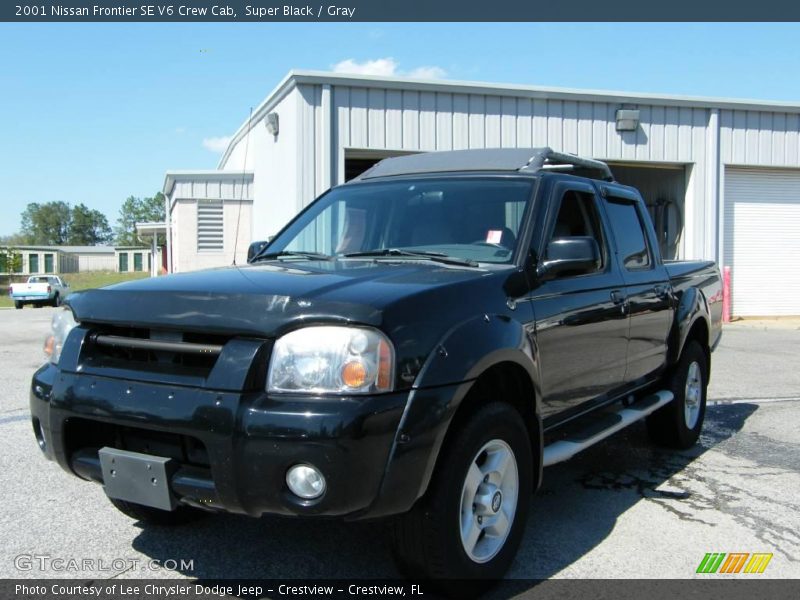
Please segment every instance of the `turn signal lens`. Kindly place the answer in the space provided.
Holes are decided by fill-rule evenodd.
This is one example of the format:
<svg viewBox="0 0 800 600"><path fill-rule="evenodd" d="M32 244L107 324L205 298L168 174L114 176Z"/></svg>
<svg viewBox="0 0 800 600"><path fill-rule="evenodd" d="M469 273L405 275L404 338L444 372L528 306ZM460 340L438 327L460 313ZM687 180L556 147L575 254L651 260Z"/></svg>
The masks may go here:
<svg viewBox="0 0 800 600"><path fill-rule="evenodd" d="M48 359L52 357L55 343L55 339L54 335L50 334L45 338L44 349L44 353Z"/></svg>
<svg viewBox="0 0 800 600"><path fill-rule="evenodd" d="M383 390L391 389L392 381L392 350L389 345L385 340L381 340L378 349L378 365L377 388Z"/></svg>
<svg viewBox="0 0 800 600"><path fill-rule="evenodd" d="M79 324L74 318L72 311L67 307L64 307L54 312L51 324L51 332L45 340L44 348L44 352L51 363L58 364L62 350L70 332Z"/></svg>
<svg viewBox="0 0 800 600"><path fill-rule="evenodd" d="M367 370L363 363L356 361L350 361L345 364L342 369L342 380L345 385L352 388L360 388L366 383L367 377Z"/></svg>

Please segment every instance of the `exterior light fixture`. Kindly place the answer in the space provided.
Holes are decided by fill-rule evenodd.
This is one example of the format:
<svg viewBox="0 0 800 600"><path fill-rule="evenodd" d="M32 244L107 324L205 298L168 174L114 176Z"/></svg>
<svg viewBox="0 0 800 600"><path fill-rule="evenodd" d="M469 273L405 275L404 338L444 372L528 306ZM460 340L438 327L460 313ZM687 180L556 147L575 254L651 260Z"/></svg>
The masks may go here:
<svg viewBox="0 0 800 600"><path fill-rule="evenodd" d="M275 112L271 112L266 115L265 122L265 126L267 131L273 136L277 136L279 132L279 114Z"/></svg>
<svg viewBox="0 0 800 600"><path fill-rule="evenodd" d="M616 112L616 131L620 132L625 131L635 131L638 127L640 120L640 111L632 109L618 109Z"/></svg>

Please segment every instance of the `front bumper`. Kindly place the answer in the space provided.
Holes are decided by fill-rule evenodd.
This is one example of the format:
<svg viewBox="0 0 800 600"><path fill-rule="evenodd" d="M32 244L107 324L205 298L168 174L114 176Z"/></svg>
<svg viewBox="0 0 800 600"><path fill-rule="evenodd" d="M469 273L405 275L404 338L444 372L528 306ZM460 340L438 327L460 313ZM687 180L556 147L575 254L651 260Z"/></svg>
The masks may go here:
<svg viewBox="0 0 800 600"><path fill-rule="evenodd" d="M407 511L425 490L435 455L461 386L445 386L431 390L406 391L372 396L331 398L274 396L263 392L232 392L67 372L47 363L33 377L30 402L34 428L44 453L74 475L103 483L97 451L104 446L174 457L179 464L171 479L171 491L179 502L253 516L269 514L366 518ZM284 480L287 469L297 463L311 463L324 474L328 487L322 498L304 501L289 491ZM405 431L401 425L410 397L416 406L427 404L435 408L437 418L413 425L413 430Z"/></svg>

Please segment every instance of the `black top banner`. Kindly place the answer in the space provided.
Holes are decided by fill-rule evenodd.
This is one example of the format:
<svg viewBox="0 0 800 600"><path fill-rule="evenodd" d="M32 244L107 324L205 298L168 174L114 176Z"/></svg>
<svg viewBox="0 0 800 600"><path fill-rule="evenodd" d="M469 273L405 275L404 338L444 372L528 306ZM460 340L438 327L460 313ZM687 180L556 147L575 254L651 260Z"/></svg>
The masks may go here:
<svg viewBox="0 0 800 600"><path fill-rule="evenodd" d="M278 1L229 1L191 0L174 2L122 1L99 1L65 0L60 2L3 0L0 4L0 21L15 22L311 22L319 21L332 22L539 22L550 21L605 22L661 21L680 22L715 21L800 21L800 2L793 0L670 0L665 2L650 0L571 0L567 1L543 0L346 0L309 3Z"/></svg>

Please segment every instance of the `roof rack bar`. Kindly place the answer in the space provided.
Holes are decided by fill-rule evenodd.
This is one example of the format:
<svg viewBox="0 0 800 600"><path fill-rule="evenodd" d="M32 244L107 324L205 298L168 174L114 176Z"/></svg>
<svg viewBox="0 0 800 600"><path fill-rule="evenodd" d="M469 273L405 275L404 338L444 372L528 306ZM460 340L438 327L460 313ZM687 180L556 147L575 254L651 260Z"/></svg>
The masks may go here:
<svg viewBox="0 0 800 600"><path fill-rule="evenodd" d="M580 176L609 181L614 181L611 171L604 162L555 151L548 147L538 148L499 148L429 152L404 155L383 159L352 180L354 182L380 177L429 173L447 173L469 171L505 171L532 174L544 169L553 168L570 169Z"/></svg>
<svg viewBox="0 0 800 600"><path fill-rule="evenodd" d="M569 166L578 167L595 171L599 171L603 179L607 181L614 181L613 175L607 164L601 161L577 156L576 155L555 151L548 147L543 148L532 157L528 164L519 170L529 170L534 171L542 169L548 166Z"/></svg>

